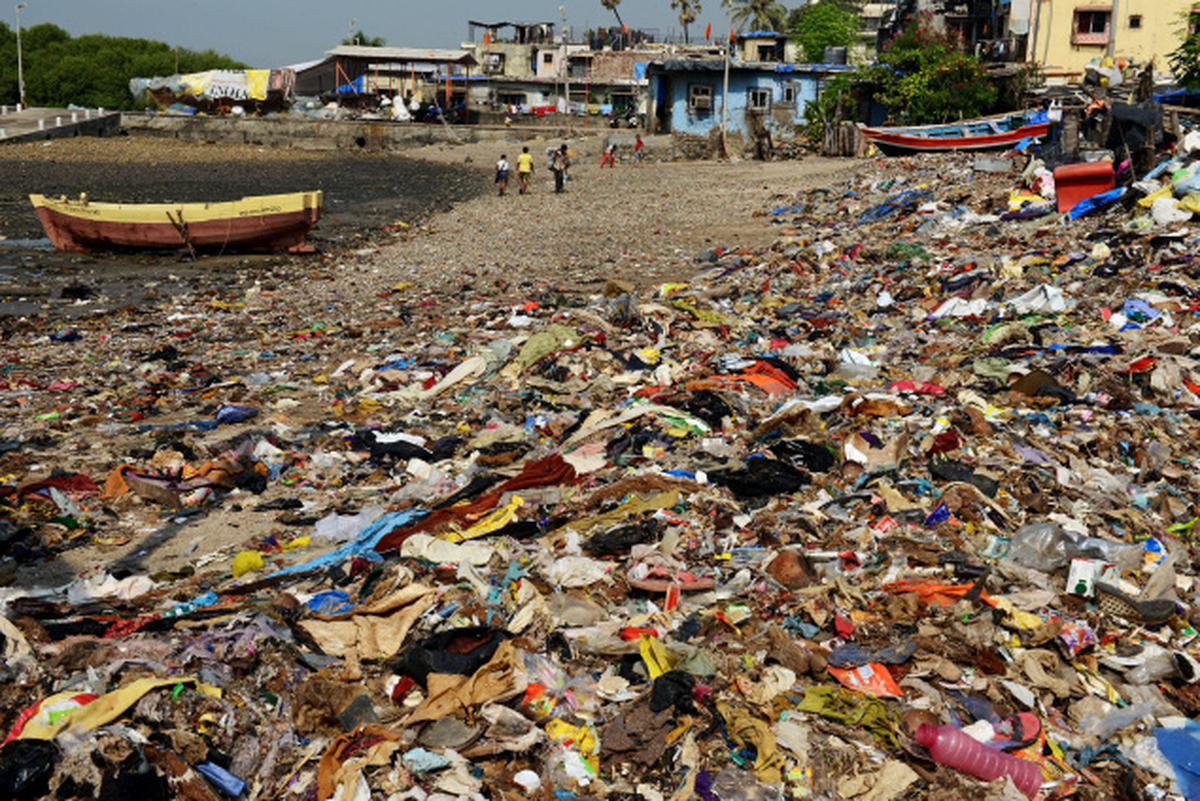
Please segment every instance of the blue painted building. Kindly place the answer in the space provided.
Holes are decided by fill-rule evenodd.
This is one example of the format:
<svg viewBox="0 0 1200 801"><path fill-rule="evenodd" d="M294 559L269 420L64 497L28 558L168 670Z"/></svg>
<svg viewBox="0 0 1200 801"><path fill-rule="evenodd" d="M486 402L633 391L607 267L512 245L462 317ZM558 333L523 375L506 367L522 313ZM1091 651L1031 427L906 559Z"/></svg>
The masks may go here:
<svg viewBox="0 0 1200 801"><path fill-rule="evenodd" d="M792 136L795 126L803 123L806 106L816 100L829 76L853 69L844 65L753 62L737 60L730 63L729 85L728 133L749 138L764 127L775 136ZM647 72L652 110L649 122L652 131L659 133L675 132L705 136L720 128L722 117L724 61L711 60L672 60L650 63Z"/></svg>

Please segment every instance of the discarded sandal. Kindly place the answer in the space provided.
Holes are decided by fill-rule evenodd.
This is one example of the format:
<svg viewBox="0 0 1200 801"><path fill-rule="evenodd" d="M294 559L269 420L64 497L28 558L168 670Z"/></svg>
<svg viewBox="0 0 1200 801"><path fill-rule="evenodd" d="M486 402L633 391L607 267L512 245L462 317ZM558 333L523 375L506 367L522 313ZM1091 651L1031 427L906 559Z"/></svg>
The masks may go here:
<svg viewBox="0 0 1200 801"><path fill-rule="evenodd" d="M1101 612L1134 622L1152 625L1166 623L1176 612L1175 602L1165 599L1142 601L1136 599L1112 585L1096 581L1095 586L1097 603Z"/></svg>
<svg viewBox="0 0 1200 801"><path fill-rule="evenodd" d="M660 567L651 569L646 575L640 578L627 578L630 587L653 593L667 593L673 586L684 592L688 592L708 590L715 588L715 579L710 576L697 576L687 571L680 571L673 574Z"/></svg>

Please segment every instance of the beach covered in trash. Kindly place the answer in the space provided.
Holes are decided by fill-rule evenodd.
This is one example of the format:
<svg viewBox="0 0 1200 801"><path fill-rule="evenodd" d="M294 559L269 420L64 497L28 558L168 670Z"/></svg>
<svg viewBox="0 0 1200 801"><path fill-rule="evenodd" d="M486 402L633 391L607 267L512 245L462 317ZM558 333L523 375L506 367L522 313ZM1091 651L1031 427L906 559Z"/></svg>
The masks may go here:
<svg viewBox="0 0 1200 801"><path fill-rule="evenodd" d="M0 795L16 798L587 799L845 799L1196 798L1199 691L1195 533L1198 493L1200 230L1191 221L1193 159L1183 148L1155 175L1074 214L1057 211L1051 174L1014 153L980 162L968 154L862 162L804 188L779 184L752 217L757 242L717 241L682 258L670 280L623 262L591 265L590 284L544 268L524 275L479 267L473 288L411 258L439 225L368 257L378 276L339 317L297 289L307 275L336 273L330 262L290 261L263 283L188 294L130 314L80 318L57 328L36 317L6 326L0 593L4 697ZM593 172L580 170L564 200L586 209ZM503 225L481 221L473 249Z"/></svg>

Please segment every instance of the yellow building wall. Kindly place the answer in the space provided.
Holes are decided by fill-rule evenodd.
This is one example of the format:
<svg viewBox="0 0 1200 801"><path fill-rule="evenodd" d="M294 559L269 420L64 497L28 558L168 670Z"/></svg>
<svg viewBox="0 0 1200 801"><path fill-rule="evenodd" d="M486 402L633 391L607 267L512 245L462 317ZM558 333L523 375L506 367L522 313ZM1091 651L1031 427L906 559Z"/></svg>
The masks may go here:
<svg viewBox="0 0 1200 801"><path fill-rule="evenodd" d="M1118 0L1115 55L1140 64L1153 62L1157 72L1165 73L1169 71L1167 55L1179 46L1187 15L1193 8L1196 0ZM1107 44L1102 42L1093 44L1074 41L1076 9L1110 10L1112 5L1101 0L1033 0L1031 32L1036 41L1030 54L1031 59L1044 69L1049 79L1060 77L1077 80L1082 76L1086 64L1094 58L1107 55ZM1140 15L1140 28L1130 28L1130 19ZM1040 20L1036 16L1040 4Z"/></svg>

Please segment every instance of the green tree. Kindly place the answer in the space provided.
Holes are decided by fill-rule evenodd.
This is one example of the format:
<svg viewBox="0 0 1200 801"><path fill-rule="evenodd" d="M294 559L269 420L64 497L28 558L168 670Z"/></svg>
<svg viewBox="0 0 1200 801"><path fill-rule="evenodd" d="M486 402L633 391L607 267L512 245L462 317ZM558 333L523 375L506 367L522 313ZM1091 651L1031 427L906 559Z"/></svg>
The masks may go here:
<svg viewBox="0 0 1200 801"><path fill-rule="evenodd" d="M699 0L671 0L671 7L678 12L678 18L683 28L684 34L685 44L690 43L689 31L689 27L697 18L702 9L701 4Z"/></svg>
<svg viewBox="0 0 1200 801"><path fill-rule="evenodd" d="M369 37L360 29L355 34L348 36L341 41L341 45L354 46L381 47L386 46L386 39L383 37Z"/></svg>
<svg viewBox="0 0 1200 801"><path fill-rule="evenodd" d="M886 106L893 121L898 124L930 124L976 117L997 110L998 91L976 57L962 53L960 39L953 33L936 29L926 13L915 18L906 29L885 46L877 64L855 70L852 74L839 76L828 82L817 102L809 104L805 110L806 132L811 139L820 140L827 124L839 120L861 119L861 112L874 100Z"/></svg>
<svg viewBox="0 0 1200 801"><path fill-rule="evenodd" d="M1192 89L1200 88L1200 14L1193 12L1184 15L1184 25L1180 31L1182 41L1177 49L1167 57L1175 80L1181 86Z"/></svg>
<svg viewBox="0 0 1200 801"><path fill-rule="evenodd" d="M0 103L9 104L14 103L18 93L16 63L16 40L14 31L5 24L0 22Z"/></svg>
<svg viewBox="0 0 1200 801"><path fill-rule="evenodd" d="M722 5L729 10L732 23L739 31L748 30L757 30L778 31L783 30L788 14L787 9L776 0L722 0Z"/></svg>
<svg viewBox="0 0 1200 801"><path fill-rule="evenodd" d="M979 116L992 108L998 94L978 59L963 52L958 33L933 26L931 14L922 13L886 45L875 68L863 71L862 79L876 84L876 98L885 105L900 124L938 123Z"/></svg>
<svg viewBox="0 0 1200 801"><path fill-rule="evenodd" d="M794 16L791 32L802 52L804 59L811 63L819 63L824 61L824 52L827 47L848 47L854 40L859 29L858 15L835 2L820 2L802 7Z"/></svg>
<svg viewBox="0 0 1200 801"><path fill-rule="evenodd" d="M157 41L96 35L87 35L73 38L58 26L43 24L22 31L22 44L25 66L26 91L31 103L48 106L66 106L70 104L117 109L133 109L137 101L129 92L130 78L171 75L177 72L197 72L212 69L241 69L246 65L213 51L199 52L174 48L165 43ZM0 103L13 104L17 98L15 32L0 22Z"/></svg>

